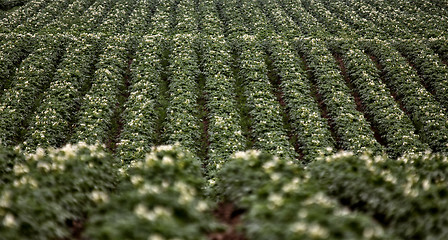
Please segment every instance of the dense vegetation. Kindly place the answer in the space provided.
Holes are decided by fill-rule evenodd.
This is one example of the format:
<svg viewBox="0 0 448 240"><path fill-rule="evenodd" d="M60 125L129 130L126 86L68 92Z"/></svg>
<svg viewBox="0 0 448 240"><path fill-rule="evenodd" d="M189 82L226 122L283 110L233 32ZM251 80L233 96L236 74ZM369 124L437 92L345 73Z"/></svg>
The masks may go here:
<svg viewBox="0 0 448 240"><path fill-rule="evenodd" d="M447 239L448 187L448 2L444 0L379 1L369 0L119 0L0 0L0 239L267 239Z"/></svg>

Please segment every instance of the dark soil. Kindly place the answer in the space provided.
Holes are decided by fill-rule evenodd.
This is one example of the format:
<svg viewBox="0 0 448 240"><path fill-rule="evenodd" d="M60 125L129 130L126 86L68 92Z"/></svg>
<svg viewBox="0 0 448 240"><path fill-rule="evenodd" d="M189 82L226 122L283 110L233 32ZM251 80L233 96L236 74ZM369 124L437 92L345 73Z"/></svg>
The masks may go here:
<svg viewBox="0 0 448 240"><path fill-rule="evenodd" d="M267 55L265 59L266 65L268 70L267 74L273 88L273 93L275 96L281 107L281 112L283 120L284 129L286 130L288 138L290 142L293 146L295 150L295 152L299 154L299 160L303 159L304 154L301 150L297 135L294 131L293 126L292 128L291 121L290 112L284 99L284 93L281 84L282 80L279 74L275 68L273 64L273 60L270 58L271 54L269 51L266 51Z"/></svg>
<svg viewBox="0 0 448 240"><path fill-rule="evenodd" d="M85 219L82 219L78 220L67 220L66 224L70 231L71 235L72 236L63 240L86 240L86 238L82 237L82 235L85 229Z"/></svg>
<svg viewBox="0 0 448 240"><path fill-rule="evenodd" d="M387 86L390 84L387 84L386 74L383 67L380 63L377 57L371 54L368 54L368 55L372 60L375 64L377 68L379 71L380 78L384 84L385 83ZM396 91L395 92L392 88L388 87L391 95L398 104L401 110L407 114L408 115L410 115L410 112L408 111L407 110L402 102L399 97Z"/></svg>
<svg viewBox="0 0 448 240"><path fill-rule="evenodd" d="M335 124L328 111L328 109L325 103L321 94L319 93L316 81L315 82L315 77L311 69L307 63L305 56L301 54L300 56L302 60L303 66L304 69L311 84L311 90L313 98L315 99L318 104L321 114L322 117L327 120L330 130L332 136L335 141L335 147L339 150L343 150L342 146L341 145L341 140L337 134L336 133Z"/></svg>
<svg viewBox="0 0 448 240"><path fill-rule="evenodd" d="M356 109L360 112L362 113L369 123L370 127L374 134L374 136L378 143L379 143L383 146L387 147L387 143L380 133L380 132L373 121L373 116L367 112L365 107L363 104L360 96L351 80L341 55L337 53L333 53L333 55L341 71L340 72L342 76L346 82L346 84L349 88L351 93L354 98L356 105Z"/></svg>
<svg viewBox="0 0 448 240"><path fill-rule="evenodd" d="M105 144L107 149L114 153L115 153L118 144L120 140L120 136L123 129L124 124L122 116L125 107L124 106L130 94L129 89L130 85L131 85L130 81L131 75L131 66L133 59L130 55L128 58L127 65L125 73L123 77L123 84L120 90L119 96L119 100L116 104L116 110L112 119L113 126L112 127L110 136Z"/></svg>
<svg viewBox="0 0 448 240"><path fill-rule="evenodd" d="M240 233L236 230L241 222L241 215L244 214L245 210L236 208L236 206L232 203L224 202L226 203L219 203L217 208L214 212L215 217L221 222L227 226L227 228L225 232L212 233L208 236L210 240L246 240L246 238Z"/></svg>

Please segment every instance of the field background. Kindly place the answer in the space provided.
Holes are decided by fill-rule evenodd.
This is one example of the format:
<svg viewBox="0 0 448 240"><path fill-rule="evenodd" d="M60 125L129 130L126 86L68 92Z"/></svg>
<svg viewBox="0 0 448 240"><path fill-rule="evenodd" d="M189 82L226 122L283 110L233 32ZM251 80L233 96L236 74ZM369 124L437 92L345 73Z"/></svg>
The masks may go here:
<svg viewBox="0 0 448 240"><path fill-rule="evenodd" d="M76 239L388 239L447 239L448 161L448 2L444 0L379 1L367 0L118 0L0 0L0 146L0 239Z"/></svg>

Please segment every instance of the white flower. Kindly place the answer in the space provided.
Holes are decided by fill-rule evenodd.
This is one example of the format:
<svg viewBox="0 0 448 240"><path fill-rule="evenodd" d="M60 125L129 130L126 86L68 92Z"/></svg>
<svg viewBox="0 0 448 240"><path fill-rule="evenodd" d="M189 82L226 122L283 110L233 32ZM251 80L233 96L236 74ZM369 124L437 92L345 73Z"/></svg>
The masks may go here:
<svg viewBox="0 0 448 240"><path fill-rule="evenodd" d="M8 213L7 213L4 218L3 221L3 225L7 227L13 227L17 226L17 223L14 216L12 214Z"/></svg>
<svg viewBox="0 0 448 240"><path fill-rule="evenodd" d="M101 191L93 191L90 196L90 197L93 201L97 203L106 202L110 199L109 198L107 194Z"/></svg>
<svg viewBox="0 0 448 240"><path fill-rule="evenodd" d="M152 235L148 236L148 240L164 240L166 239L162 236L158 234L150 234Z"/></svg>
<svg viewBox="0 0 448 240"><path fill-rule="evenodd" d="M16 164L13 169L15 174L18 175L18 174L27 173L29 172L29 168L26 166L22 164Z"/></svg>
<svg viewBox="0 0 448 240"><path fill-rule="evenodd" d="M170 156L165 156L167 155L163 156L162 161L163 164L168 165L173 165L174 163L173 157L172 159Z"/></svg>

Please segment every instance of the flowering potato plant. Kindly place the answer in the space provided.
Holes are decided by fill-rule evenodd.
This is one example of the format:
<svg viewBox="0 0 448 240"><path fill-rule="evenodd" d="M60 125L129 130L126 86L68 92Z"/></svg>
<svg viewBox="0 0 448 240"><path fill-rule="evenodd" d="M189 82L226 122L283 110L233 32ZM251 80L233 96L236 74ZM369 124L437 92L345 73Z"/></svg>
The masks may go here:
<svg viewBox="0 0 448 240"><path fill-rule="evenodd" d="M337 198L352 209L366 213L384 224L388 229L404 239L443 239L447 237L447 233L444 229L447 213L447 183L446 179L448 162L446 155L438 154L433 154L429 152L402 156L397 160L390 159L385 156L375 156L365 152L361 157L349 152L343 152L313 163L309 165L309 170L313 179L321 184L329 195Z"/></svg>
<svg viewBox="0 0 448 240"><path fill-rule="evenodd" d="M202 176L200 164L195 156L176 145L167 145L153 148L143 161L134 162L125 174L124 179L119 186L116 194L98 208L91 212L87 227L87 236L96 239L148 239L152 240L169 239L189 239L193 240L206 239L206 234L217 226L211 219L211 205L204 197L202 192L205 182Z"/></svg>
<svg viewBox="0 0 448 240"><path fill-rule="evenodd" d="M68 237L70 233L66 223L83 219L88 209L103 201L107 201L110 191L115 188L118 176L117 163L109 154L104 151L102 146L91 146L81 143L75 145L67 145L60 149L45 149L39 148L36 153L24 156L10 150L1 150L8 155L1 160L9 180L3 176L3 182L0 186L0 235L6 239L22 239L26 238L37 239L50 239Z"/></svg>
<svg viewBox="0 0 448 240"><path fill-rule="evenodd" d="M256 239L344 239L396 239L380 226L364 214L353 212L339 204L337 200L329 197L321 191L317 183L309 182L309 174L300 167L289 160L285 160L254 150L243 152L236 152L217 174L216 183L214 187L216 195L220 200L236 202L239 207L245 209L242 228L246 235Z"/></svg>

